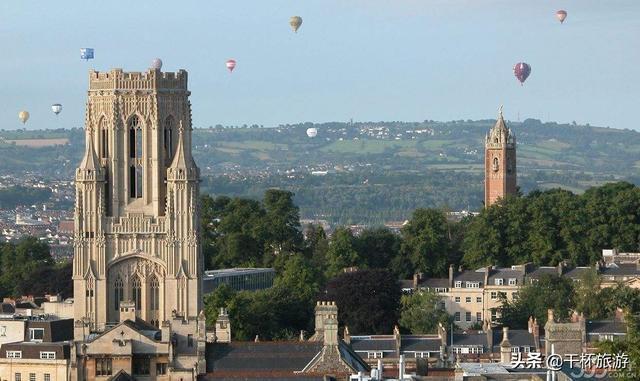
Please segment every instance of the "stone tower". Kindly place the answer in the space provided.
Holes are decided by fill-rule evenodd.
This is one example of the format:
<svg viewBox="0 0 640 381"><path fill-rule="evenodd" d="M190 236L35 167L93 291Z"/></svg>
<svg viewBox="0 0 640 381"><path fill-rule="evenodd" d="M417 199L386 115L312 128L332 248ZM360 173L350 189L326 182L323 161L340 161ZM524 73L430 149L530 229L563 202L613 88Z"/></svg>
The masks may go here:
<svg viewBox="0 0 640 381"><path fill-rule="evenodd" d="M515 195L517 191L516 162L516 140L515 135L507 127L503 117L501 105L498 118L495 125L486 136L485 145L485 195L484 202L486 207L490 206L499 199L509 195Z"/></svg>
<svg viewBox="0 0 640 381"><path fill-rule="evenodd" d="M86 149L84 157L76 173L76 197L73 270L75 320L84 322L92 332L100 332L120 321L120 303L133 302L136 316L159 328L165 320L178 316L189 320L196 319L202 308L201 277L203 266L199 236L199 171L191 155L191 112L186 70L171 73L150 70L145 73L127 73L118 68L107 72L90 72L88 98L85 121L86 131Z"/></svg>

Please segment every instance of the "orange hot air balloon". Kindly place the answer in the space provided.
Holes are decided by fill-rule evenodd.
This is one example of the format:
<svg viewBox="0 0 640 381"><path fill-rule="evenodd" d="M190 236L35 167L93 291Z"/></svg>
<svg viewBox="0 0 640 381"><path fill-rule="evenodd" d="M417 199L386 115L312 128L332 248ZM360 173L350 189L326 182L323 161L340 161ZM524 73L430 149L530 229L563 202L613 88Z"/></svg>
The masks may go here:
<svg viewBox="0 0 640 381"><path fill-rule="evenodd" d="M229 71L232 72L236 66L236 61L234 59L230 59L226 61L226 66Z"/></svg>
<svg viewBox="0 0 640 381"><path fill-rule="evenodd" d="M556 13L556 18L562 23L564 22L567 16L567 12L564 10L558 10Z"/></svg>

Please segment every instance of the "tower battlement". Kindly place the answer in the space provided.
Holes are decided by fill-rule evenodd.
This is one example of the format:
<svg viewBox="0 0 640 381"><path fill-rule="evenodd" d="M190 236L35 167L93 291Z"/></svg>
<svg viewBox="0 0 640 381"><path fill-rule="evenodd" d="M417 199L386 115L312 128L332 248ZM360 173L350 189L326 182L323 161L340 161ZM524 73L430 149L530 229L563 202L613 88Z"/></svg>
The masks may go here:
<svg viewBox="0 0 640 381"><path fill-rule="evenodd" d="M89 91L112 90L130 90L134 91L139 90L163 91L170 90L176 90L187 91L187 83L188 75L186 71L181 69L177 72L162 72L158 70L150 69L145 72L125 72L121 69L112 69L107 72L99 72L92 69L89 73Z"/></svg>

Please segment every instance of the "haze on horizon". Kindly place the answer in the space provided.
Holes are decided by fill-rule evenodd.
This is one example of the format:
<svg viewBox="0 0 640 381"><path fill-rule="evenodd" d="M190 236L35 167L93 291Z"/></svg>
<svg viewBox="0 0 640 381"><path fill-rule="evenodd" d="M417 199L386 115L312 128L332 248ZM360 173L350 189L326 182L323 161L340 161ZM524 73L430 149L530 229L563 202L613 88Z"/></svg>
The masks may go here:
<svg viewBox="0 0 640 381"><path fill-rule="evenodd" d="M409 121L495 118L499 104L504 104L505 117L512 120L529 118L636 129L640 79L634 72L639 63L640 3L636 0L559 0L360 0L180 1L111 1L107 4L77 0L50 2L28 0L0 3L0 32L2 87L0 94L0 129L22 128L16 115L23 108L31 113L27 129L83 126L89 68L102 71L119 66L126 71L145 71L155 56L164 60L163 71L189 70L194 126L257 124L268 126L299 122L404 120ZM512 66L520 60L530 64L533 72L522 88L512 74ZM79 59L80 47L95 47L96 59L87 63ZM304 22L297 35L289 29L288 17L302 15ZM562 26L553 16L558 9L566 9L570 15ZM233 74L228 73L223 63L231 57L239 62ZM56 118L51 111L51 103L62 103L65 110Z"/></svg>

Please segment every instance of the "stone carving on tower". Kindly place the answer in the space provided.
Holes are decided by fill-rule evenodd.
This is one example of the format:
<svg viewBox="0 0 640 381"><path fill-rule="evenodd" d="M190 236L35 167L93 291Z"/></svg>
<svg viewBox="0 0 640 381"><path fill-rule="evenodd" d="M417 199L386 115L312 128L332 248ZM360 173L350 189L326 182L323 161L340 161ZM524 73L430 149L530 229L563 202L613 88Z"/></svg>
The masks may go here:
<svg viewBox="0 0 640 381"><path fill-rule="evenodd" d="M516 140L515 135L506 125L504 120L501 106L499 110L499 115L496 123L486 136L485 143L485 194L484 203L486 208L500 199L510 195L515 195L517 191L516 160Z"/></svg>

